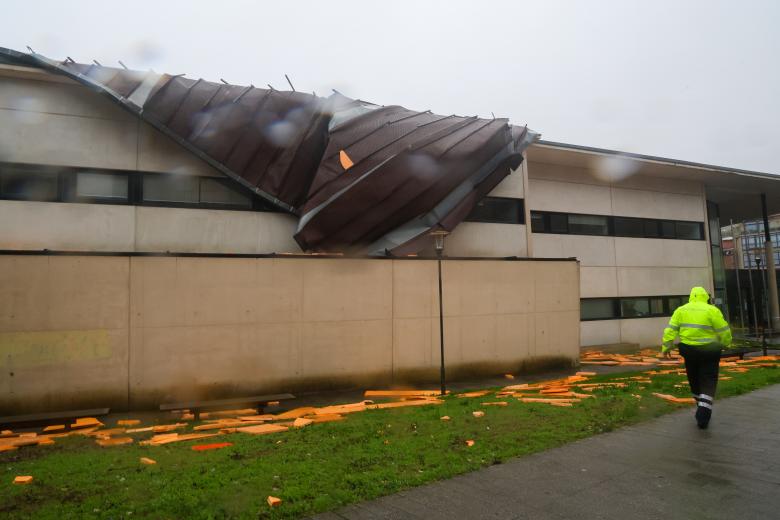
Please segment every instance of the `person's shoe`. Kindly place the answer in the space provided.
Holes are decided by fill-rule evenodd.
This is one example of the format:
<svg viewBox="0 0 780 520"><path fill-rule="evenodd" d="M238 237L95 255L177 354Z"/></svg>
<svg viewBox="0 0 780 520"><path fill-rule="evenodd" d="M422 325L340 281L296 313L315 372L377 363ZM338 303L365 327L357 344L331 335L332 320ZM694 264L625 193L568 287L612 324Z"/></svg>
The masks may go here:
<svg viewBox="0 0 780 520"><path fill-rule="evenodd" d="M707 408L703 406L697 406L697 408L695 416L697 424L700 429L707 429L711 416L711 409Z"/></svg>

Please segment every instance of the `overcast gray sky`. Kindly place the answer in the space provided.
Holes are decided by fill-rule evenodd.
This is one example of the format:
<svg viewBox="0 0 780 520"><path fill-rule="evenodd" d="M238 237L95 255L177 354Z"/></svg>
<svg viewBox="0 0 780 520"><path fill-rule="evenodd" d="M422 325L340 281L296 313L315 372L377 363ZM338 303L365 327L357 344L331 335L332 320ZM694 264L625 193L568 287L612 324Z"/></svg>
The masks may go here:
<svg viewBox="0 0 780 520"><path fill-rule="evenodd" d="M23 50L26 45L50 57L115 64L119 58L128 66L234 83L287 87L283 74L288 73L297 89L328 95L334 87L346 95L382 104L395 104L447 114L507 117L515 124L528 124L546 139L776 173L780 173L780 1L647 0L443 1L291 1L287 2L135 0L131 2L5 0L0 45Z"/></svg>

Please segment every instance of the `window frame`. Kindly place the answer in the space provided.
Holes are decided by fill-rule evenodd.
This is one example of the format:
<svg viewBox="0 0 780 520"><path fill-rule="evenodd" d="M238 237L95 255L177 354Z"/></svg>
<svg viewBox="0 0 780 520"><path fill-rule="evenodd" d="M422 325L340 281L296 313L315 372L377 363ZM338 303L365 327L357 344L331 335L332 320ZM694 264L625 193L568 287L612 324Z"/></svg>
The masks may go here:
<svg viewBox="0 0 780 520"><path fill-rule="evenodd" d="M622 320L656 318L667 317L671 316L676 309L671 309L671 300L679 298L682 306L688 299L688 295L652 295L648 296L603 297L580 298L580 322L591 321ZM595 318L582 319L582 301L607 300L612 301L613 317ZM647 301L649 313L645 316L624 316L622 310L622 304L624 300L641 300L643 299ZM655 299L662 299L662 307L663 309L661 313L654 313L652 302Z"/></svg>
<svg viewBox="0 0 780 520"><path fill-rule="evenodd" d="M699 241L706 241L704 230L704 222L681 220L655 219L617 215L603 215L532 210L531 215L532 233L545 234L610 237L661 239ZM582 233L572 233L569 221L570 216L602 217L607 219L608 234ZM624 233L618 233L616 223L618 219L637 221L641 223L642 229L642 236L637 236ZM677 237L677 224L696 224L699 230L700 238L694 239ZM553 216L563 217L566 222L566 231L561 230L553 231L551 222ZM672 234L664 233L665 229L672 228ZM535 222L540 224L534 228Z"/></svg>
<svg viewBox="0 0 780 520"><path fill-rule="evenodd" d="M485 218L473 218L474 211L476 210L476 204L475 207L464 220L464 222L487 223L491 223L517 225L525 225L525 202L523 198L492 196L485 196L476 203L478 204L493 201L512 201L510 202L516 206L512 209L517 211L517 221L510 222L503 219L493 218L495 219Z"/></svg>

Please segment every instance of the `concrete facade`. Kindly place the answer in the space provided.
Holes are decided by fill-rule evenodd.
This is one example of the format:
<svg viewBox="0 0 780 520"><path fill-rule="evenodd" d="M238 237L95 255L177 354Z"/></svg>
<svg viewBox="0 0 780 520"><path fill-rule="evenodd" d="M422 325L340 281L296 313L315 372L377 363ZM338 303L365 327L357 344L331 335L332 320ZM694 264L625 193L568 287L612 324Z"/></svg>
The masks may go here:
<svg viewBox="0 0 780 520"><path fill-rule="evenodd" d="M581 298L680 295L688 294L692 286L700 285L712 291L709 242L705 240L688 240L532 233L534 257L577 257L581 263ZM703 185L683 181L675 182L636 176L617 181L598 169L531 161L528 165L530 197L526 200L531 210L706 222L706 199ZM648 346L658 345L667 317L581 322L581 341L583 346L628 342Z"/></svg>
<svg viewBox="0 0 780 520"><path fill-rule="evenodd" d="M0 256L0 410L4 414L107 405L115 409L148 408L173 400L333 387L361 387L438 381L439 359L438 287L435 261L302 258L214 258L102 256L4 256ZM575 363L579 353L579 289L576 261L443 261L446 361L449 377L502 373L547 363Z"/></svg>

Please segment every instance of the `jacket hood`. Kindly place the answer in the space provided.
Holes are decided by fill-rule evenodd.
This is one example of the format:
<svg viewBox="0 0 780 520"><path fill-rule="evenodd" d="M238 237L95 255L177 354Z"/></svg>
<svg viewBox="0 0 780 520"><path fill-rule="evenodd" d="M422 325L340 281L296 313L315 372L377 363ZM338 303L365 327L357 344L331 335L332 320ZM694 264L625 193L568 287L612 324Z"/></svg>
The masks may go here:
<svg viewBox="0 0 780 520"><path fill-rule="evenodd" d="M696 302L700 302L707 303L709 296L706 290L702 287L696 287L692 288L690 295L689 302L691 303Z"/></svg>

